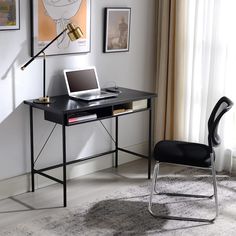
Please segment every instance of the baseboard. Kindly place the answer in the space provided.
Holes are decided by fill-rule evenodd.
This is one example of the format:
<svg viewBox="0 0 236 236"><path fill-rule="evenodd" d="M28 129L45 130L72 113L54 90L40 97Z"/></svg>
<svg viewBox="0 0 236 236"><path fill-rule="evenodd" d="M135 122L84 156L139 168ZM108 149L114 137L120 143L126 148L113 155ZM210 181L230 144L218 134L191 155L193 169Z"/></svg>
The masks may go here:
<svg viewBox="0 0 236 236"><path fill-rule="evenodd" d="M113 159L110 155L106 155L95 159L68 166L67 169L67 179L71 179L96 172L100 170L109 168L113 166ZM21 194L30 191L30 173L0 181L0 200L13 196ZM40 188L55 184L55 182L41 176L35 174L35 187ZM133 161L138 159L138 157L123 152L119 152L119 165ZM129 150L140 153L147 153L147 143L143 143L131 146L125 148ZM56 177L62 179L62 168L58 168L44 173L48 173L48 174Z"/></svg>
<svg viewBox="0 0 236 236"><path fill-rule="evenodd" d="M236 158L234 155L232 158L231 170L231 174L236 175Z"/></svg>

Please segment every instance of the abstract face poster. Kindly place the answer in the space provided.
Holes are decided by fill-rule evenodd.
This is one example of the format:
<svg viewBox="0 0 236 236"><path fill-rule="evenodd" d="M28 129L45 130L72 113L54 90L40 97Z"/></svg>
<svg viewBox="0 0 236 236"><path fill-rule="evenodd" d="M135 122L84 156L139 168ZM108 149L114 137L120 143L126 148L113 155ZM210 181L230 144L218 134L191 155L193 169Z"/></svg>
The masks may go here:
<svg viewBox="0 0 236 236"><path fill-rule="evenodd" d="M83 37L78 40L74 42L70 41L68 35L67 37L67 32L64 32L62 36L45 51L46 55L50 55L63 54L73 53L88 52L90 49L90 0L33 0L32 4L33 30L32 34L33 36L33 40L32 55L36 54L40 50L44 47L67 27L68 23L72 23L75 25L80 27L83 33Z"/></svg>

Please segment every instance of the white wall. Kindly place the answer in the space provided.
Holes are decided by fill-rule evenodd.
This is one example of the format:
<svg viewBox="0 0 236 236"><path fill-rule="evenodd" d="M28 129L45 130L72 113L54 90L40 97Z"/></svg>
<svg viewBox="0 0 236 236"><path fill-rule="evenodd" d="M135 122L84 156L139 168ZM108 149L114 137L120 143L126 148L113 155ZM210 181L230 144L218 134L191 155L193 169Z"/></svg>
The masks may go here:
<svg viewBox="0 0 236 236"><path fill-rule="evenodd" d="M91 0L91 52L87 54L55 56L47 58L47 86L49 95L57 95L66 93L62 72L63 68L73 68L90 65L95 65L102 85L110 81L114 81L120 86L149 91L153 90L154 66L154 8L155 0ZM29 59L30 51L30 24L29 1L22 0L20 8L21 22L20 30L12 31L0 31L0 55L1 59L0 70L0 180L28 173L30 169L29 130L29 114L28 107L22 103L25 100L40 97L42 93L42 59L37 59L23 72L19 67ZM103 33L104 7L124 7L131 7L131 29L130 52L103 54ZM99 123L95 122L67 129L68 133L68 159L73 159L109 149L111 145L111 141ZM147 141L147 129L146 114L138 114L121 119L120 145L128 147ZM61 160L61 127L58 126L41 157L38 166L43 166L57 162ZM37 133L35 140L35 153L37 154L54 124L43 120L43 113L35 110L35 129ZM112 121L105 121L106 126L112 130L113 125Z"/></svg>

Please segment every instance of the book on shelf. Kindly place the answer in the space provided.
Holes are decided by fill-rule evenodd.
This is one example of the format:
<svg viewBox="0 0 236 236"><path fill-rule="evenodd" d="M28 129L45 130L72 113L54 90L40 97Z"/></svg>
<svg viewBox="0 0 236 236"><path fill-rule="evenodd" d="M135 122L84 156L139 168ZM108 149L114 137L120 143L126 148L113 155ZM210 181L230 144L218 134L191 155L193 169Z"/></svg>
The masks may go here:
<svg viewBox="0 0 236 236"><path fill-rule="evenodd" d="M146 109L148 105L147 103L147 99L143 99L143 100L134 101L132 104L132 109L135 110Z"/></svg>
<svg viewBox="0 0 236 236"><path fill-rule="evenodd" d="M82 114L75 117L69 117L68 119L68 123L72 123L86 121L97 119L97 114L91 114L87 113L89 114Z"/></svg>
<svg viewBox="0 0 236 236"><path fill-rule="evenodd" d="M131 109L120 108L122 109L117 109L113 110L113 115L123 114L128 113L134 111Z"/></svg>

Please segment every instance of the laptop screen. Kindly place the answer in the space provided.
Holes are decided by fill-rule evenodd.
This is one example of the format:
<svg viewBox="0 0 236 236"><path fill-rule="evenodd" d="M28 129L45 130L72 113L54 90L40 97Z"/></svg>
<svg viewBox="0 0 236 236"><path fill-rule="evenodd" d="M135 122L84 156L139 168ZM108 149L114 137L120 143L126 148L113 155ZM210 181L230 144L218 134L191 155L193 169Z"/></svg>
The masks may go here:
<svg viewBox="0 0 236 236"><path fill-rule="evenodd" d="M77 93L89 91L99 89L99 86L96 73L95 68L85 68L87 69L68 70L64 70L64 73L66 81L67 87L69 94L72 93Z"/></svg>

